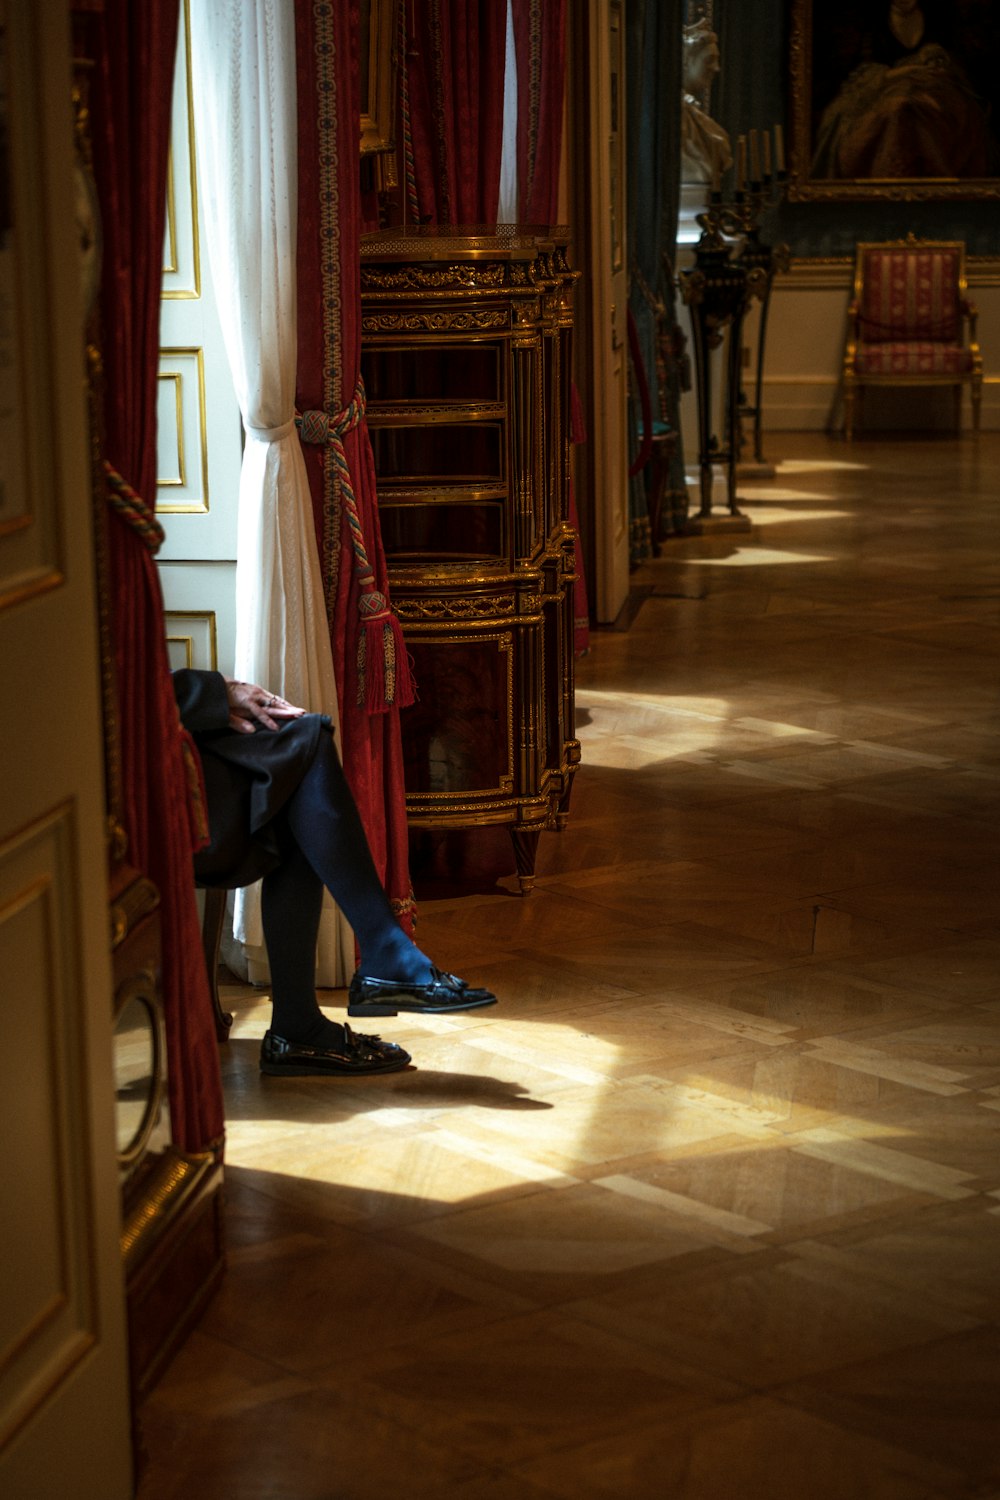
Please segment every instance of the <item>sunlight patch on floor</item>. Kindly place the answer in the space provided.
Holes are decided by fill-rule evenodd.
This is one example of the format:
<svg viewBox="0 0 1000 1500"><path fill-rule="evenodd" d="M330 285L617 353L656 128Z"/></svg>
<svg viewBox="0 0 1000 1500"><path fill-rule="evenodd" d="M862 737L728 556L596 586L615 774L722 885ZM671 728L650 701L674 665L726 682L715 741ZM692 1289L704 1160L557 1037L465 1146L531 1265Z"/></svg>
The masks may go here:
<svg viewBox="0 0 1000 1500"><path fill-rule="evenodd" d="M726 717L729 710L729 700L724 698L707 698L699 700L701 706L697 710L687 705L690 700L668 694L636 693L588 688L578 688L575 697L577 706L590 707L608 705L619 705L623 708L647 708L687 718L710 722Z"/></svg>
<svg viewBox="0 0 1000 1500"><path fill-rule="evenodd" d="M585 746L586 763L608 769L637 770L665 760L681 758L691 759L715 750L732 723L727 699L703 700L700 709L689 708L666 696L580 689L576 694L578 707L587 709L591 722L580 726L580 739Z"/></svg>
<svg viewBox="0 0 1000 1500"><path fill-rule="evenodd" d="M835 554L813 554L776 550L758 546L744 548L737 547L733 553L725 557L685 558L685 566L717 567L722 566L741 566L745 567L832 562L836 560Z"/></svg>
<svg viewBox="0 0 1000 1500"><path fill-rule="evenodd" d="M814 490L798 489L770 483L750 482L743 481L738 486L740 501L807 501L821 504L829 501L829 497ZM820 514L843 515L848 514L842 508Z"/></svg>
<svg viewBox="0 0 1000 1500"><path fill-rule="evenodd" d="M690 760L697 754L697 749L688 743L678 747L647 736L593 735L585 739L581 733L581 739L586 746L586 761L588 765L610 770L640 770L667 760L682 758ZM702 751L717 743L719 737L717 732L700 747Z"/></svg>
<svg viewBox="0 0 1000 1500"><path fill-rule="evenodd" d="M835 510L795 509L767 498L747 494L740 497L740 504L747 506L747 512L755 526L765 526L788 521L797 522L845 519L848 513L843 511Z"/></svg>
<svg viewBox="0 0 1000 1500"><path fill-rule="evenodd" d="M818 460L804 459L781 460L775 465L778 476L800 473L827 473L835 471L863 471L869 468L869 464L856 461L823 458Z"/></svg>

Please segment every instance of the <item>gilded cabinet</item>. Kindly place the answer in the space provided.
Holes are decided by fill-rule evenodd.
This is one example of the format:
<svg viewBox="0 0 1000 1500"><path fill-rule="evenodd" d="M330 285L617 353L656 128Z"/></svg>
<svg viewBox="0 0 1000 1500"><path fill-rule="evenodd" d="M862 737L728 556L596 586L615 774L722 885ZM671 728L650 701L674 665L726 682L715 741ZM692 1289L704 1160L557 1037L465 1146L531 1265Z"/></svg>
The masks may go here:
<svg viewBox="0 0 1000 1500"><path fill-rule="evenodd" d="M502 823L510 827L522 893L531 889L539 833L564 825L579 748L574 725L573 682L574 534L568 523L568 427L572 284L565 231L501 226L480 232L449 228L382 231L365 237L362 254L362 364L392 602L413 660L419 700L401 716L410 826L450 828Z"/></svg>

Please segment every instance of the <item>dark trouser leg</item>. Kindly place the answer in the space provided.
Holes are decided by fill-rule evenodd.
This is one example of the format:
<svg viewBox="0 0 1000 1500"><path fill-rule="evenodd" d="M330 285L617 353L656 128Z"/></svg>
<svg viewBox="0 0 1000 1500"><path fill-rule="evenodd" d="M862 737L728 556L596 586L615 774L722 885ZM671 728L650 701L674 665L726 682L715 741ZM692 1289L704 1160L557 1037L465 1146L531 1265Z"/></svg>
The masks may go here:
<svg viewBox="0 0 1000 1500"><path fill-rule="evenodd" d="M399 927L373 863L361 820L331 739L323 737L314 760L284 810L287 825L313 870L340 906L355 933L361 955L361 972L371 976L424 983L431 977L432 965Z"/></svg>
<svg viewBox="0 0 1000 1500"><path fill-rule="evenodd" d="M327 1039L327 1031L334 1025L325 1020L318 1008L315 986L315 959L323 890L322 884L301 850L294 847L281 865L266 876L262 883L262 921L272 980L272 1030L288 1040L314 1044L329 1044L342 1034L338 1026L335 1039Z"/></svg>

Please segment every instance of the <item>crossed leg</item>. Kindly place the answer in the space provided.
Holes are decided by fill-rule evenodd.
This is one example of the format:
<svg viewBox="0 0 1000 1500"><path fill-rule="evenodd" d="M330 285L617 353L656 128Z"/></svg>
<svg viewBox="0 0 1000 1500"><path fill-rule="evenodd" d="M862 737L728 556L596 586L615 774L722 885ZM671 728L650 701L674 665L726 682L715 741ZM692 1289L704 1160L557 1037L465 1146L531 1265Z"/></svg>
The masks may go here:
<svg viewBox="0 0 1000 1500"><path fill-rule="evenodd" d="M358 811L331 740L324 736L304 777L278 817L280 840L288 851L281 864L263 879L262 918L272 977L272 1034L297 1047L334 1050L349 1048L355 1039L348 1030L322 1016L315 994L315 956L324 885L330 892L353 927L361 958L359 974L369 993L351 996L351 1014L393 1015L398 1008L436 1013L496 1003L493 995L441 974L399 926L376 871ZM370 1038L360 1038L385 1055L403 1058L392 1065L403 1066L410 1059L402 1050Z"/></svg>

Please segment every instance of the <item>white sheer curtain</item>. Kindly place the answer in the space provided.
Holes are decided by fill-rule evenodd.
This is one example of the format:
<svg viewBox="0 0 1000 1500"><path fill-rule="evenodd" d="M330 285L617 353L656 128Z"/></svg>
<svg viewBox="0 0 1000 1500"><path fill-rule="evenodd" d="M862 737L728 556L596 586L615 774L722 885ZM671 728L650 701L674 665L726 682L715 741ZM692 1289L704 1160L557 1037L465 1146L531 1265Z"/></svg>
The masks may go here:
<svg viewBox="0 0 1000 1500"><path fill-rule="evenodd" d="M516 223L518 215L518 181L516 148L518 115L518 88L517 65L511 0L508 0L506 18L506 50L504 84L504 106L501 160L501 169L497 223Z"/></svg>
<svg viewBox="0 0 1000 1500"><path fill-rule="evenodd" d="M236 598L236 677L264 685L293 702L338 719L334 672L306 471L294 419L296 360L296 233L297 189L294 0L197 0L191 8L192 69L201 217L225 342L246 435L240 482ZM260 922L259 886L236 894L234 932L241 949L227 955L251 981L268 982ZM321 926L318 983L345 984L355 966L351 929L328 898Z"/></svg>

